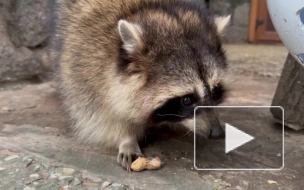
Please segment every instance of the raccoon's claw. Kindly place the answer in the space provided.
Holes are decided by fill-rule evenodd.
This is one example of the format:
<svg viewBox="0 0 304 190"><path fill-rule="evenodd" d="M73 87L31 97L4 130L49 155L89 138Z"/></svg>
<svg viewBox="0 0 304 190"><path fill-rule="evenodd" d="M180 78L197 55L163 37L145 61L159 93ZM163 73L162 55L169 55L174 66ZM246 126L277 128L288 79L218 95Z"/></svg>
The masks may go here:
<svg viewBox="0 0 304 190"><path fill-rule="evenodd" d="M127 153L128 154L123 153L119 153L117 160L118 164L119 164L125 169L129 172L130 172L130 168L132 163L132 155Z"/></svg>
<svg viewBox="0 0 304 190"><path fill-rule="evenodd" d="M125 138L119 146L119 152L117 158L117 162L125 169L129 172L131 171L131 166L132 162L140 156L142 156L142 154L139 146L137 141L135 139L128 137L130 138Z"/></svg>
<svg viewBox="0 0 304 190"><path fill-rule="evenodd" d="M119 153L117 157L117 160L118 164L119 164L125 169L129 172L131 172L131 166L132 162L138 158L138 157L142 157L144 155L141 153Z"/></svg>

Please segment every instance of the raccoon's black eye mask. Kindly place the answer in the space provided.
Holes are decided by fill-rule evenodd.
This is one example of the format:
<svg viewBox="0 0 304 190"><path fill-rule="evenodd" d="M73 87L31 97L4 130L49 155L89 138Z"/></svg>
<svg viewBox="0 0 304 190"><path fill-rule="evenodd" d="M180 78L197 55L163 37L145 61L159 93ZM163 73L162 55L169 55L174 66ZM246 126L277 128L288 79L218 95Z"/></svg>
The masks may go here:
<svg viewBox="0 0 304 190"><path fill-rule="evenodd" d="M189 118L193 118L194 114L194 109L196 106L205 105L216 105L222 102L225 96L226 92L225 87L221 84L216 85L218 86L213 87L212 91L209 86L209 93L205 94L210 98L206 98L209 100L204 100L209 102L209 103L201 101L198 95L194 94L189 94L182 97L176 97L169 100L161 107L157 109L154 113L153 117L155 122L161 122L165 121L172 122L179 122L185 119Z"/></svg>
<svg viewBox="0 0 304 190"><path fill-rule="evenodd" d="M222 84L219 84L213 88L211 94L212 99L216 105L217 104L222 103L226 95L226 90Z"/></svg>
<svg viewBox="0 0 304 190"><path fill-rule="evenodd" d="M161 107L155 111L154 116L156 122L168 121L171 122L178 122L183 120L187 118L192 118L194 114L193 111L196 106L196 104L199 100L199 97L193 94L188 94L190 95L185 95L187 96L173 98L169 100Z"/></svg>

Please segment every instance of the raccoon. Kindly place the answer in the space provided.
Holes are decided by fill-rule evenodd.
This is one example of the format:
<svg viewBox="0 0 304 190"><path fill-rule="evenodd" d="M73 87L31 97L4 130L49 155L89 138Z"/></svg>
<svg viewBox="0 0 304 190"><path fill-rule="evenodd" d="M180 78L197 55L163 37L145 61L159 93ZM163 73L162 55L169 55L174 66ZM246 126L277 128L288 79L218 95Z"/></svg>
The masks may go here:
<svg viewBox="0 0 304 190"><path fill-rule="evenodd" d="M219 104L226 95L224 80L228 67L225 54L221 44L221 37L230 20L230 16L219 17L212 14L206 10L202 1L193 0L56 0L55 25L52 41L51 56L56 68L56 79L63 104L76 135L83 142L100 144L104 146L118 149L117 162L129 172L133 157L143 156L138 143L144 135L147 128L168 123L176 125L181 124L193 132L194 126L194 110L196 106L213 106ZM221 126L218 115L214 110L200 110L196 115L197 132L209 138L219 138L224 136L224 131Z"/></svg>

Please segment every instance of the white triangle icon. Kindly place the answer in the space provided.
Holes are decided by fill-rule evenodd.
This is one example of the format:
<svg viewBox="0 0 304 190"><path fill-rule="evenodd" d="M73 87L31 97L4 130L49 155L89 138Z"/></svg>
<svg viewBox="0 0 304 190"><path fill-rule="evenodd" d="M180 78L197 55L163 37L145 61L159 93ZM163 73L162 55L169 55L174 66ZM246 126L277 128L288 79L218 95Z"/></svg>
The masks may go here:
<svg viewBox="0 0 304 190"><path fill-rule="evenodd" d="M234 127L227 123L225 123L225 131L226 135L225 142L225 153L227 153L237 148L254 139L254 137L250 135L249 135L242 131Z"/></svg>

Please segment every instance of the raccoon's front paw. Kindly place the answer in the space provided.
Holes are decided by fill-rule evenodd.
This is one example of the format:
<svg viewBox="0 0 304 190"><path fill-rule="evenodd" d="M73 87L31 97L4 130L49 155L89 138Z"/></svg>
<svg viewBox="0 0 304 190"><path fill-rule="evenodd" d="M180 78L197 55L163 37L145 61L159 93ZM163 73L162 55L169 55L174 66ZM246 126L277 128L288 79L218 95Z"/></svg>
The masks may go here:
<svg viewBox="0 0 304 190"><path fill-rule="evenodd" d="M123 152L118 154L117 159L118 164L119 164L125 169L129 172L131 171L131 166L132 162L138 158L139 157L143 157L143 154L141 153L131 153Z"/></svg>
<svg viewBox="0 0 304 190"><path fill-rule="evenodd" d="M133 143L128 142L130 143L123 143L119 148L119 152L117 158L117 162L125 169L129 172L131 171L131 166L132 162L138 158L139 157L143 157L143 154L142 154L137 142L131 142Z"/></svg>

